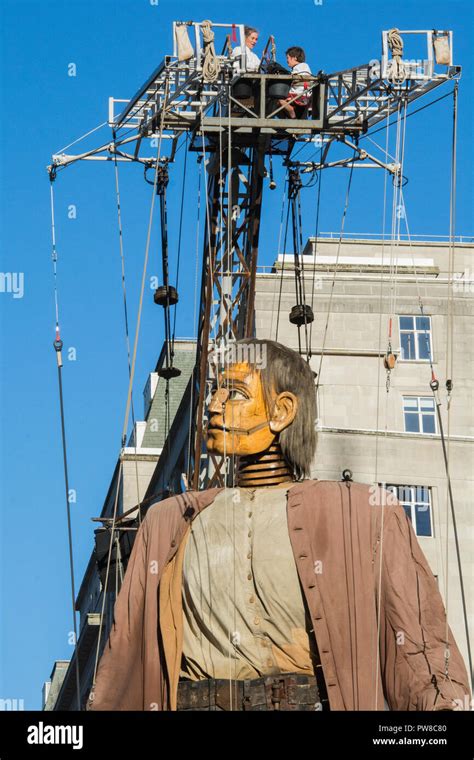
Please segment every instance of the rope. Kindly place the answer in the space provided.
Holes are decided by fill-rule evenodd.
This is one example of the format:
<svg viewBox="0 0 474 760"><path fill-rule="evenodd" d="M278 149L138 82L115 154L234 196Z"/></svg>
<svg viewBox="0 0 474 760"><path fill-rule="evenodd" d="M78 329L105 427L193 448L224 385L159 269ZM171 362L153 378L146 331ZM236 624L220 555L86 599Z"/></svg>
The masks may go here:
<svg viewBox="0 0 474 760"><path fill-rule="evenodd" d="M80 137L75 140L69 144L65 146L55 153L60 154L66 150L84 139L93 133L106 125L107 125L107 120L96 127L90 130Z"/></svg>
<svg viewBox="0 0 474 760"><path fill-rule="evenodd" d="M62 380L62 368L61 351L56 347L58 363L58 377L60 408L61 426L62 444L65 486L67 514L68 538L68 542L70 565L71 589L71 596L73 608L73 624L75 648L76 692L78 710L81 710L80 687L79 658L79 651L77 629L77 624L75 610L75 602L76 596L75 592L74 575L73 547L72 532L71 515L69 499L69 488L68 467L64 407Z"/></svg>
<svg viewBox="0 0 474 760"><path fill-rule="evenodd" d="M458 567L466 640L470 674L472 683L473 664L472 659L469 629L463 576L461 562L459 541L449 465L449 421L448 424L448 448L446 445L446 438L444 434L444 430L441 412L441 403L438 392L439 384L436 379L430 383L435 402L441 440L446 473L448 497L447 501L446 530L446 565L445 586L447 595L448 583L448 546L449 542L448 533L449 526L448 511L448 506L450 506ZM445 642L446 646L445 661L445 677L449 679L449 662L450 654L448 612L447 607L448 599L446 595L446 625ZM448 422L449 420L449 406L448 408Z"/></svg>
<svg viewBox="0 0 474 760"><path fill-rule="evenodd" d="M57 360L61 431L63 460L68 538L68 543L71 589L71 594L75 651L76 692L77 710L81 711L79 656L76 613L76 599L74 575L74 564L71 514L69 498L69 483L65 418L62 379L62 358L61 351L63 343L60 337L57 274L57 259L55 225L53 182L55 178L55 171L50 176L51 225L52 233L52 253L54 288L55 310L56 321L54 346L56 353Z"/></svg>
<svg viewBox="0 0 474 760"><path fill-rule="evenodd" d="M398 293L398 254L400 239L400 228L402 216L404 209L403 196L402 192L406 129L406 104L399 102L398 107L395 162L399 168L395 180L393 197L390 260L390 314L388 324L387 349L387 356L392 353L392 329L395 318ZM391 371L387 366L386 381L387 395L390 391ZM396 258L394 264L393 249L394 240L396 243ZM403 108L403 117L400 109ZM402 127L402 117L403 119L403 130ZM385 424L387 425L387 418Z"/></svg>
<svg viewBox="0 0 474 760"><path fill-rule="evenodd" d="M301 252L303 244L302 237L302 225L301 212L300 193L301 181L299 172L296 170L290 173L292 187L290 196L291 201L294 255L294 267L295 289L297 306L302 306L304 310L305 342L307 361L309 358L310 351L308 341L308 327L306 311L306 298L304 276L304 263ZM301 348L301 325L298 324L298 343L300 355L302 353Z"/></svg>
<svg viewBox="0 0 474 760"><path fill-rule="evenodd" d="M203 172L199 171L198 176L197 205L197 216L195 246L195 271L194 294L193 320L194 330L193 334L198 338L197 311L198 276L199 270L199 249L200 227L201 203L201 190L202 174L205 170L204 162L202 162ZM191 381L191 394L188 433L188 450L187 467L188 483L190 483L192 475L190 466L191 460L191 435L193 427L192 416L194 405L194 393L196 378L195 376L196 368L194 366Z"/></svg>
<svg viewBox="0 0 474 760"><path fill-rule="evenodd" d="M317 242L319 230L320 206L321 194L322 172L321 167L319 171L319 176L317 198L316 210L315 231L315 246L313 260L313 273L312 284L311 307L314 315L314 304L315 282L316 268L317 246ZM310 352L312 345L312 335L314 320L310 325L310 331L309 338ZM322 164L322 157L323 147L321 143L320 154L320 158L319 163Z"/></svg>
<svg viewBox="0 0 474 760"><path fill-rule="evenodd" d="M363 137L367 137L371 143L383 153L384 153L386 163L388 163L388 158L390 158L394 163L396 159L393 155L388 152L385 152L385 149L376 143L377 142L373 140L367 135L363 135ZM408 116L404 117L408 119Z"/></svg>
<svg viewBox="0 0 474 760"><path fill-rule="evenodd" d="M450 190L449 227L448 284L447 314L446 325L446 354L445 377L452 381L453 357L453 334L452 330L453 322L453 287L454 265L454 244L455 210L454 204L456 180L456 137L457 115L457 82L453 90L453 122ZM446 538L445 562L446 566L445 583L445 599L446 611L448 611L449 599L448 571L449 565L449 504L452 497L449 472L450 424L450 409L451 405L449 399L448 408L448 447L446 451L443 440L443 452L447 477L446 502L446 516L445 520ZM449 643L449 627L446 619L445 642ZM437 411L438 421L440 421L439 409L437 404ZM436 402L435 390L432 388L434 397ZM456 546L457 544L457 535L455 531ZM470 662L470 669L472 674L472 666ZM454 505L451 501L451 510ZM433 374L433 383L435 379Z"/></svg>
<svg viewBox="0 0 474 760"><path fill-rule="evenodd" d="M167 204L167 189L169 180L168 171L168 166L165 159L158 169L158 186L157 191L160 198L160 220L163 276L163 282L168 294L164 308L164 318L165 336L166 356L165 363L166 369L172 367L173 363L173 348L171 345L171 329L169 293L168 239ZM167 454L169 458L171 445L169 434L171 421L170 404L170 394L169 389L170 377L165 377L165 430Z"/></svg>
<svg viewBox="0 0 474 760"><path fill-rule="evenodd" d="M129 385L122 438L126 433L128 425L128 419L131 400L132 388L135 369L142 310L146 276L146 270L148 259L152 227L154 206L159 167L159 161L162 139L164 118L166 110L165 106L168 95L169 82L167 80L165 89L164 102L161 117L160 137L156 161L154 188L151 205L146 243L144 267L143 268L137 321L134 344L130 381Z"/></svg>
<svg viewBox="0 0 474 760"><path fill-rule="evenodd" d="M299 255L299 238L297 228L297 212L296 208L297 198L297 189L299 178L299 174L294 171L290 173L290 201L292 216L293 248L294 252L294 269L295 291L296 301L298 306L303 304L301 284L300 262ZM298 350L301 355L301 330L298 324Z"/></svg>
<svg viewBox="0 0 474 760"><path fill-rule="evenodd" d="M394 244L397 238L397 210L399 203L399 184L395 181L392 199L391 234L390 247L389 276L390 283L389 328L394 314L395 290L395 283L394 279L395 275L394 260ZM396 163L400 168L400 156L401 112L401 104L399 100L398 105L397 120L395 158Z"/></svg>
<svg viewBox="0 0 474 760"><path fill-rule="evenodd" d="M227 265L230 267L228 271L232 271L233 249L234 222L234 204L232 194L232 125L231 87L229 82L228 87L228 121L227 144L227 211L228 223L226 232L227 236L226 244L227 248ZM232 305L232 289L230 295L230 301L227 305L230 309L230 317L227 322L228 328L229 338L232 337L232 327L231 323ZM222 180L222 151L221 153L220 160L221 180ZM221 194L221 219L223 211L223 197ZM235 217L235 228L238 228L238 216ZM235 205L238 206L238 189L235 201ZM250 182L247 188L250 197ZM221 103L219 107L220 118L221 120ZM222 191L224 183L221 181L220 185ZM226 432L224 430L224 446ZM220 134L221 136L223 131L221 128ZM237 164L237 172L239 170ZM236 215L238 213L236 208Z"/></svg>
<svg viewBox="0 0 474 760"><path fill-rule="evenodd" d="M285 178L282 195L282 200L280 218L280 223L277 248L277 261L281 250L281 243L283 228L284 212L286 197L287 182L289 181ZM275 278L275 284L273 289L272 310L271 316L270 337L273 335L273 326L275 310L275 302L278 282L278 278ZM281 275L280 278L280 292L279 305L281 300ZM284 259L282 265L282 272L284 267Z"/></svg>
<svg viewBox="0 0 474 760"><path fill-rule="evenodd" d="M458 83L456 82L453 92L453 115L450 196L450 240L448 286L447 332L446 341L446 383L448 390L447 415L448 419L447 440L446 446L440 408L439 396L436 403L437 413L443 449L447 481L446 534L446 564L445 587L446 615L446 677L448 677L449 653L448 594L449 543L448 538L449 518L448 506L450 507L456 550L467 647L469 666L472 680L473 665L463 575L462 571L460 551L450 473L450 442L451 420L451 396L454 362L454 322L453 299L455 222L456 200L457 152L457 121ZM438 390L432 388L434 396ZM433 384L438 381L433 377Z"/></svg>
<svg viewBox="0 0 474 760"><path fill-rule="evenodd" d="M451 349L446 355L446 378L452 378L453 366L453 293L452 281L454 276L454 250L455 228L456 179L457 125L457 107L458 83L456 82L453 92L453 124L452 147L451 177L450 182L450 234L449 257L449 270L448 274L449 288L448 310L447 331L447 344L449 343Z"/></svg>
<svg viewBox="0 0 474 760"><path fill-rule="evenodd" d="M381 604L382 582L383 544L383 534L385 510L382 508L381 519L380 563L378 570L378 591L377 614L377 631L375 643L376 661L374 676L375 684L375 695L374 708L377 709L378 697L378 677L380 665L380 649L379 645L381 626ZM384 280L383 273L385 246L386 213L387 209L387 172L384 172L383 210L382 219L382 262L380 280L379 313L379 332L378 339L379 353L381 353L382 347L382 319L383 297L383 284ZM374 484L377 489L378 481L379 427L380 413L381 362L379 358L378 367L377 386L376 425L375 456L375 463ZM386 138L385 155L387 160L389 141L390 115L387 123L385 127L386 131Z"/></svg>
<svg viewBox="0 0 474 760"><path fill-rule="evenodd" d="M59 341L59 314L58 291L57 264L57 258L56 241L55 228L54 197L53 184L56 174L55 170L51 175L50 188L51 219L52 239L52 254L53 270L54 292L55 309L56 329L56 337Z"/></svg>
<svg viewBox="0 0 474 760"><path fill-rule="evenodd" d="M177 261L175 285L177 291L179 292L179 283L180 261L181 252L182 234L184 203L186 179L187 160L188 152L186 148L184 159L182 185L182 191L180 213L180 217L178 237ZM171 357L174 358L174 350L176 326L177 307L175 307L174 313L171 346ZM184 144L187 146L188 142L188 136L186 132Z"/></svg>
<svg viewBox="0 0 474 760"><path fill-rule="evenodd" d="M285 254L287 242L287 238L289 222L289 216L291 208L291 204L288 196L287 216L286 221L284 241L283 248L283 259L280 278L279 297L278 301L277 318L276 328L275 341L278 341L279 322L280 316L281 307L282 289L284 277L285 263ZM288 181L288 189L289 187L289 179Z"/></svg>
<svg viewBox="0 0 474 760"><path fill-rule="evenodd" d="M452 94L454 90L449 92L432 101L409 113L406 118L409 118L414 115L444 99L448 97ZM367 138L385 129L385 127L380 127L377 129L360 136L360 140L361 139Z"/></svg>
<svg viewBox="0 0 474 760"><path fill-rule="evenodd" d="M298 215L297 222L299 237L298 243L299 243L298 259L301 255L301 283L302 301L305 312L305 319L304 323L305 333L306 361L309 362L311 352L311 348L308 342L308 323L306 317L306 307L307 303L306 296L305 275L304 266L304 260L302 252L303 246L302 218L301 207L300 188L298 188L297 197L295 201Z"/></svg>
<svg viewBox="0 0 474 760"><path fill-rule="evenodd" d="M166 367L172 367L174 362L174 354L177 311L177 304L174 308L172 330L169 311L170 307L168 300L164 307L165 340L166 348ZM160 195L163 260L163 268L164 284L168 288L168 255L167 232L167 215L166 196L167 180ZM184 155L181 201L178 241L177 261L175 286L177 292L179 287L179 279L182 233L187 157L187 149ZM165 438L168 458L170 454L171 448L170 432L171 422L171 410L170 377L165 379ZM175 157L183 145L187 146L188 138L187 134L176 152ZM162 488L165 489L164 475L165 471L163 470ZM164 245L164 236L166 240L166 249Z"/></svg>
<svg viewBox="0 0 474 760"><path fill-rule="evenodd" d="M353 161L352 159L345 200L345 204L342 218L340 234L333 277L332 282L325 327L318 374L317 379L316 393L318 393L320 385L322 367L328 329L329 320L334 292L341 246L349 201L354 165L354 159L356 152L354 151Z"/></svg>
<svg viewBox="0 0 474 760"><path fill-rule="evenodd" d="M226 231L227 237L226 241L227 251L227 264L230 272L232 268L233 245L232 245L234 216L233 212L232 191L232 139L231 116L231 87L229 82L228 89L228 98L227 171L227 227ZM229 462L227 454L227 430L224 428L224 449L223 453L225 465L224 486L226 533L229 534L228 521L228 468L230 464L231 478L231 488L234 488L234 461ZM232 670L232 652L233 632L228 630L229 642L229 689L230 709L233 710L233 700L234 696L233 681L236 677L234 662L234 674ZM222 145L220 141L220 171L221 205L220 214L221 220L223 213L223 189L224 183L222 179ZM236 600L236 591L237 575L236 570L235 547L234 542L233 561L233 599ZM237 628L237 613L235 603L233 609L234 614L233 625L234 632ZM232 534L235 538L235 510L232 508ZM228 323L229 336L231 334L231 311ZM229 594L227 601L228 607L233 603ZM219 114L221 120L221 105L219 105ZM224 370L226 361L226 354L224 354ZM230 436L234 439L235 435L233 431ZM237 228L238 219L236 218L235 223ZM232 301L232 291L229 297ZM221 128L219 136L223 134ZM237 196L236 200L237 204L239 200ZM249 197L251 191L249 186ZM231 308L231 304L227 305Z"/></svg>
<svg viewBox="0 0 474 760"><path fill-rule="evenodd" d="M123 234L121 212L121 208L118 164L115 149L114 151L114 167L117 208L118 229L119 233L119 245L121 264L121 276L124 311L124 320L127 356L128 373L129 379L131 372L130 345L127 298L125 276L125 260L123 242ZM139 523L141 523L141 504L139 486L137 454L137 446L136 435L134 435L135 463L135 470L137 497ZM132 422L133 428L135 431L135 419L133 398L132 394L131 404ZM113 135L114 147L116 140L116 133L113 129Z"/></svg>
<svg viewBox="0 0 474 760"><path fill-rule="evenodd" d="M395 84L402 84L406 78L406 69L402 61L403 49L403 41L397 28L393 28L388 31L388 42L392 55L392 59L390 63L390 67L387 78Z"/></svg>
<svg viewBox="0 0 474 760"><path fill-rule="evenodd" d="M387 355L391 350L392 326L396 300L396 293L398 262L394 263L393 243L400 240L400 216L396 215L400 204L401 186L405 132L401 140L401 113L399 101L398 105L396 137L395 162L400 166L397 181L393 185L389 279L390 286L389 305L388 336ZM381 627L381 608L384 526L385 509L382 508L380 534L380 559L378 571L378 590L377 623L375 685L375 700L374 707L377 707L378 697L380 658L379 646ZM380 285L379 322L379 347L380 353L382 346L381 336L382 318L383 288L383 263L385 243L386 204L387 176L385 172L384 180L383 226L382 245L382 261ZM375 487L378 488L378 465L380 414L380 391L381 365L379 360L378 369L377 392L376 431L375 464ZM385 416L384 436L387 437L388 401L390 386L390 370L387 371L385 402ZM386 138L385 159L387 163L388 152L390 119L388 119Z"/></svg>
<svg viewBox="0 0 474 760"><path fill-rule="evenodd" d="M402 199L402 185L405 141L406 115L406 107L404 103L404 118L403 138L401 126L402 121L400 101L398 107L396 137L395 162L400 166L393 187L389 276L390 289L389 300L389 311L387 345L387 355L392 353L392 329L397 297L398 260L394 261L394 241L397 241L397 251L400 238L400 223L401 217L398 213ZM377 642L375 680L375 706L377 705L378 693L379 653L378 644L380 637L381 622L380 617L381 604L384 524L385 510L382 510L381 521L380 561L378 583ZM381 332L382 324L383 282L383 266L385 243L387 176L385 172L384 181L383 223L382 248L382 261L380 285L379 322L379 349L381 354L382 344L382 336ZM377 391L375 474L375 486L378 487L378 465L380 414L380 389L381 365L379 361L378 368ZM386 380L384 437L387 438L388 402L390 387L390 369L387 367ZM388 162L389 131L390 120L388 117L388 124L386 130L385 161Z"/></svg>
<svg viewBox="0 0 474 760"><path fill-rule="evenodd" d="M210 246L212 238L211 231L208 182L204 179L205 201L206 210L205 221L205 240L207 234L207 242L209 249L209 275L211 286L211 304L212 302L212 284L214 280L213 267L213 259ZM202 147L204 174L206 174L206 134L203 123L203 106L201 98L200 103L200 116L202 136ZM193 481L196 480L199 488L199 477L201 462L201 451L194 450L194 464ZM205 262L203 260L203 277L202 282L205 288L204 278L205 274L204 270ZM208 345L201 349L208 351ZM195 424L202 425L202 419ZM197 367L198 372L201 369Z"/></svg>
<svg viewBox="0 0 474 760"><path fill-rule="evenodd" d="M220 62L216 54L214 44L214 33L212 30L212 22L208 20L201 22L201 27L204 45L203 78L204 82L211 83L216 81L220 72L221 66Z"/></svg>

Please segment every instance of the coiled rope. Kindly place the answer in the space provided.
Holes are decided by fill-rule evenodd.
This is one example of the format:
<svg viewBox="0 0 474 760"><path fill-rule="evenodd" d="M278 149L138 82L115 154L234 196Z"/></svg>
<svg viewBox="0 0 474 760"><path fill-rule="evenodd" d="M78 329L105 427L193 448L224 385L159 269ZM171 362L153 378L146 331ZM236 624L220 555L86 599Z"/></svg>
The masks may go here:
<svg viewBox="0 0 474 760"><path fill-rule="evenodd" d="M210 20L206 20L201 23L204 47L203 78L205 82L211 83L216 81L220 72L221 67L218 57L216 56L214 44L214 33L212 30L212 23Z"/></svg>
<svg viewBox="0 0 474 760"><path fill-rule="evenodd" d="M403 49L403 41L400 35L398 28L393 28L388 31L388 42L392 55L392 60L390 63L390 67L387 78L395 84L402 84L406 78L406 69L402 61Z"/></svg>

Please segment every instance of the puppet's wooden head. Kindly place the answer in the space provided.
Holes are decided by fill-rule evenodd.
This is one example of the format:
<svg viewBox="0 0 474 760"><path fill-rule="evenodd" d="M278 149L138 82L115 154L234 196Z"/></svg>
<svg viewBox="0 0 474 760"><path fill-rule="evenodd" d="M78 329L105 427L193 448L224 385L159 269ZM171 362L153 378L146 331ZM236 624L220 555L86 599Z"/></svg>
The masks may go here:
<svg viewBox="0 0 474 760"><path fill-rule="evenodd" d="M219 373L216 389L209 407L209 423L207 431L207 447L210 452L223 455L251 456L267 451L276 441L280 444L282 452L295 477L299 478L308 474L316 443L315 423L316 419L316 404L313 372L299 354L274 341L251 339L236 342L233 354L235 359Z"/></svg>

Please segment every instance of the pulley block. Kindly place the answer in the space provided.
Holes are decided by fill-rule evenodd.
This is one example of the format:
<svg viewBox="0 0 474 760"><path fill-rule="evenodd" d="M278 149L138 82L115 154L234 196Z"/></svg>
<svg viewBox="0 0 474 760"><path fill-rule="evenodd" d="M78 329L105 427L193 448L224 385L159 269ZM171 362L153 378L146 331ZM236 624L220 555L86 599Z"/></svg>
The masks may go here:
<svg viewBox="0 0 474 760"><path fill-rule="evenodd" d="M289 317L289 321L293 324L300 326L306 323L307 324L314 322L314 316L313 312L311 308L308 304L296 304L291 310Z"/></svg>
<svg viewBox="0 0 474 760"><path fill-rule="evenodd" d="M157 370L158 376L164 378L165 380L169 380L176 377L180 376L182 374L180 369L176 367L170 366L168 367L163 367Z"/></svg>
<svg viewBox="0 0 474 760"><path fill-rule="evenodd" d="M155 290L154 297L154 302L158 305L160 305L164 307L168 305L172 306L178 303L178 295L177 291L174 287L169 285L164 287L164 285L159 287Z"/></svg>

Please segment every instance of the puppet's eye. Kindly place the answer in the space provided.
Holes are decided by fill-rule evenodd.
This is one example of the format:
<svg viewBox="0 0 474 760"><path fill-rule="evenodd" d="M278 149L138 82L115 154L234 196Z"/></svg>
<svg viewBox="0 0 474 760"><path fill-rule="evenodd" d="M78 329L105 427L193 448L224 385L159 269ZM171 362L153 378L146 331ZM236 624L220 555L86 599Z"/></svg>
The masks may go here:
<svg viewBox="0 0 474 760"><path fill-rule="evenodd" d="M234 388L229 390L229 395L228 399L231 401L247 400L245 394L237 389Z"/></svg>

